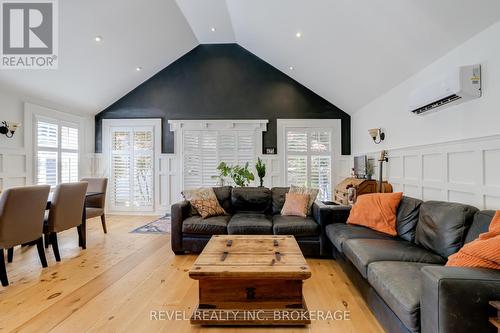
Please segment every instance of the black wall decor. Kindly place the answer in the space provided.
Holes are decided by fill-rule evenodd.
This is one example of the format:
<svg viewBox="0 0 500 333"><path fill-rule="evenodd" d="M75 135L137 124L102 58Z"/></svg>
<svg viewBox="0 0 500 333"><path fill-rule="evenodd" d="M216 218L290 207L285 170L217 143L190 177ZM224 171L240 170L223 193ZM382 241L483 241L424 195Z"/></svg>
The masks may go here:
<svg viewBox="0 0 500 333"><path fill-rule="evenodd" d="M95 116L95 152L102 152L102 119L147 118L161 118L163 135L162 142L162 153L174 153L174 137L167 120L214 119L269 119L267 130L263 135L263 148L277 148L277 128L276 119L323 119L341 119L342 143L342 155L349 155L351 149L350 126L350 116L332 104L237 44L207 44L198 46L176 61L162 70L107 108Z"/></svg>

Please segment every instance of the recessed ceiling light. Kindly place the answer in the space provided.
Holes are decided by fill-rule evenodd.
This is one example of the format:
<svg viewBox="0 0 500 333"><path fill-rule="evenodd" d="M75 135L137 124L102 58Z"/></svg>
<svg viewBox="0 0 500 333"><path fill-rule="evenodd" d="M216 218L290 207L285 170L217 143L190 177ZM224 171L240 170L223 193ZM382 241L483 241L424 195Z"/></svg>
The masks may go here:
<svg viewBox="0 0 500 333"><path fill-rule="evenodd" d="M297 38L301 38L302 37L302 33L301 32L297 32L296 35Z"/></svg>
<svg viewBox="0 0 500 333"><path fill-rule="evenodd" d="M210 29L213 33L214 31L215 33L216 29L215 27L211 27Z"/></svg>
<svg viewBox="0 0 500 333"><path fill-rule="evenodd" d="M293 66L289 66L289 70L293 71L294 69L294 67Z"/></svg>
<svg viewBox="0 0 500 333"><path fill-rule="evenodd" d="M142 69L142 67L138 66L137 68L136 66L136 71L141 71Z"/></svg>
<svg viewBox="0 0 500 333"><path fill-rule="evenodd" d="M95 39L96 42L101 42L102 40L102 36L96 36Z"/></svg>

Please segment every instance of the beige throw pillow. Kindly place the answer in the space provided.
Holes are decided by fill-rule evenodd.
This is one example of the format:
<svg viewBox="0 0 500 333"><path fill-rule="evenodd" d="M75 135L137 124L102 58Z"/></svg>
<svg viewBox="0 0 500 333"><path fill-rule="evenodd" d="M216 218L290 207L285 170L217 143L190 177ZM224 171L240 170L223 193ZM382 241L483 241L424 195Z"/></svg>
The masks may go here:
<svg viewBox="0 0 500 333"><path fill-rule="evenodd" d="M201 187L203 188L199 188L187 190L183 190L182 194L185 200L189 201L191 205L191 215L198 215L199 213L198 211L193 204L194 199L195 200L216 200L217 202L217 198L213 189L214 188L208 187Z"/></svg>
<svg viewBox="0 0 500 333"><path fill-rule="evenodd" d="M308 205L310 194L286 193L285 202L281 211L281 215L286 216L294 216L307 217Z"/></svg>
<svg viewBox="0 0 500 333"><path fill-rule="evenodd" d="M215 216L226 215L226 214L225 210L221 207L217 199L203 199L199 200L194 200L190 203L194 206L199 214L200 214L202 218L206 218Z"/></svg>
<svg viewBox="0 0 500 333"><path fill-rule="evenodd" d="M293 185L291 185L288 193L307 194L309 195L308 209L307 212L308 215L311 215L312 211L312 206L316 199L319 192L319 189L315 188L302 187Z"/></svg>

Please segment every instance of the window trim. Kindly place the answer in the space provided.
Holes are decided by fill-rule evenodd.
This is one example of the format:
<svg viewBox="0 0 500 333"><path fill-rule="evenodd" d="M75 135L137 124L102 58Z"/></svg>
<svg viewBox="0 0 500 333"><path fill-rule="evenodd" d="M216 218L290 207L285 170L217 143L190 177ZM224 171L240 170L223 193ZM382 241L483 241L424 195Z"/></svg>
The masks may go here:
<svg viewBox="0 0 500 333"><path fill-rule="evenodd" d="M63 152L75 153L76 152L78 156L78 163L77 180L80 180L81 172L80 162L82 158L82 130L80 124L78 123L39 114L33 114L33 182L38 185L38 152L41 151L57 152L57 160L56 173L57 177L56 182L56 186L62 183L61 177L61 157ZM51 147L40 147L44 149L39 149L38 142L38 123L39 121L57 125L58 129L57 138L57 148ZM68 127L78 129L78 149L63 149L61 143L61 127Z"/></svg>
<svg viewBox="0 0 500 333"><path fill-rule="evenodd" d="M332 134L330 139L331 148L329 154L314 153L310 154L309 151L309 143L308 145L308 153L293 153L292 156L330 156L331 160L331 173L330 178L332 193L333 194L334 185L338 168L337 164L340 156L340 144L341 140L340 123L341 119L277 119L278 154L280 155L282 182L286 187L288 183L287 162L287 146L286 142L287 138L287 130L294 128L298 128L310 130L317 129L330 130ZM310 177L309 173L310 166L308 166L307 177ZM308 144L309 142L309 135L308 137Z"/></svg>

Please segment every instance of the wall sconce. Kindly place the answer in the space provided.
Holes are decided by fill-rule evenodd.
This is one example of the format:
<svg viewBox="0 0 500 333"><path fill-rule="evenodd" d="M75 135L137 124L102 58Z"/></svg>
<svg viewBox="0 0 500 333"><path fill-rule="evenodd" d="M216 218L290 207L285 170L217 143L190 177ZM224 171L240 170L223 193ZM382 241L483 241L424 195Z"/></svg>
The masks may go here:
<svg viewBox="0 0 500 333"><path fill-rule="evenodd" d="M0 134L2 134L6 135L7 138L12 138L17 128L21 126L21 123L12 122L2 121L2 122L0 125Z"/></svg>
<svg viewBox="0 0 500 333"><path fill-rule="evenodd" d="M373 129L369 129L368 132L375 144L378 144L382 142L385 138L385 134L382 130L381 128L375 128Z"/></svg>

